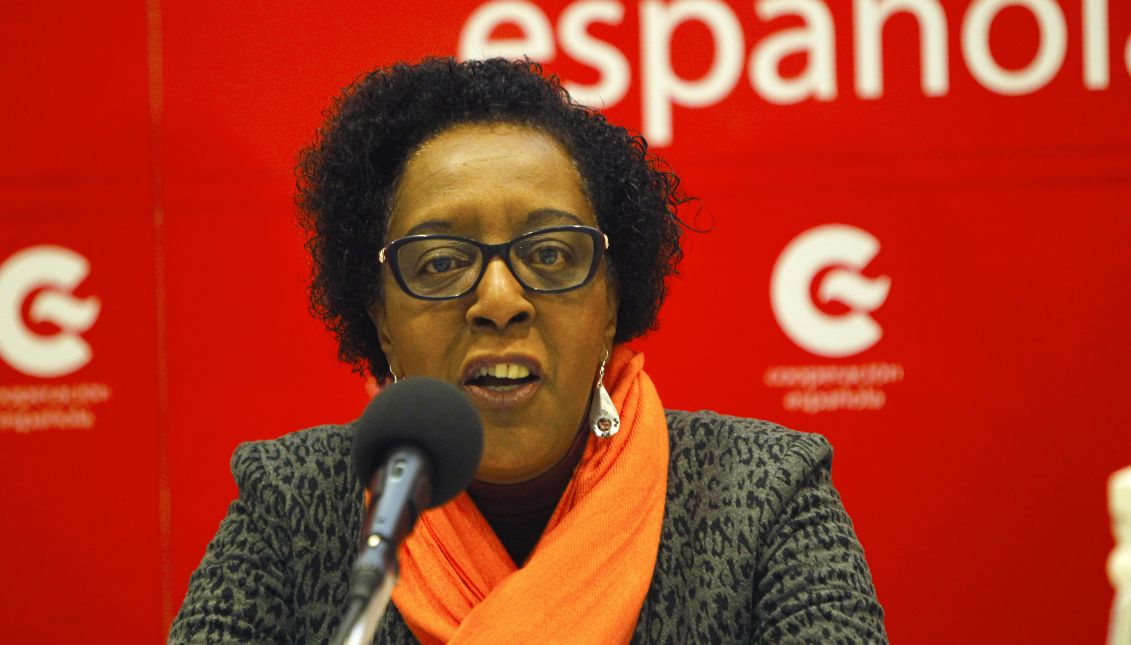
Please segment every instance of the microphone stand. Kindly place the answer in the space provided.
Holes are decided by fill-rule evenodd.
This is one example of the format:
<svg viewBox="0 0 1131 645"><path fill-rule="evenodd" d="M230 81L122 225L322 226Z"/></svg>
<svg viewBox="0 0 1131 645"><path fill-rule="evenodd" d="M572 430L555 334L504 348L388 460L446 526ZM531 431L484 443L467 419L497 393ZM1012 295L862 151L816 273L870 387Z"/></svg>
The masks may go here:
<svg viewBox="0 0 1131 645"><path fill-rule="evenodd" d="M421 510L427 507L432 494L430 465L427 456L417 447L402 444L390 451L384 467L377 470L372 479L370 487L374 494L366 524L365 538L361 550L352 570L345 617L333 641L337 645L371 645L378 624L386 609L398 575L396 554L399 544L410 531Z"/></svg>
<svg viewBox="0 0 1131 645"><path fill-rule="evenodd" d="M353 597L334 642L341 645L372 645L378 624L387 608L397 577L395 568L381 577L380 582L367 601L363 598ZM380 540L379 536L371 536L370 540Z"/></svg>

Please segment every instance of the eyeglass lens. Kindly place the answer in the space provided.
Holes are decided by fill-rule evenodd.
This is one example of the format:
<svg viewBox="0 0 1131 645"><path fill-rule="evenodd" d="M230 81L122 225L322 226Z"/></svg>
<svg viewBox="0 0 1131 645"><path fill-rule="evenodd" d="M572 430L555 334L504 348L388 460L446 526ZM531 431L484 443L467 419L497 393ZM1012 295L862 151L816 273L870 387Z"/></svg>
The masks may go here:
<svg viewBox="0 0 1131 645"><path fill-rule="evenodd" d="M587 233L567 230L546 232L519 239L510 246L508 259L518 281L526 288L541 291L563 290L578 286L588 278L595 250L594 239ZM483 270L483 253L478 247L467 241L444 238L423 238L407 242L398 249L395 258L404 281L413 293L426 297L446 297L460 295L471 289Z"/></svg>

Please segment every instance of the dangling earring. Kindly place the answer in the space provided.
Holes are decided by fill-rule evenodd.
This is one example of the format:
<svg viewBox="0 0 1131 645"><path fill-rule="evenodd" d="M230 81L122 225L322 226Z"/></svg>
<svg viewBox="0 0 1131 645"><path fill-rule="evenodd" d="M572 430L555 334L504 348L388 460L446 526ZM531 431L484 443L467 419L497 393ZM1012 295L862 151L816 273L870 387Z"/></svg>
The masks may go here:
<svg viewBox="0 0 1131 645"><path fill-rule="evenodd" d="M393 370L390 365L389 372L393 379L393 384L397 383L400 380L398 376Z"/></svg>
<svg viewBox="0 0 1131 645"><path fill-rule="evenodd" d="M619 431L620 421L619 414L612 400L603 384L604 369L610 353L606 350L606 355L600 366L596 390L593 395L589 415L589 424L593 432L598 438L605 439L612 437Z"/></svg>

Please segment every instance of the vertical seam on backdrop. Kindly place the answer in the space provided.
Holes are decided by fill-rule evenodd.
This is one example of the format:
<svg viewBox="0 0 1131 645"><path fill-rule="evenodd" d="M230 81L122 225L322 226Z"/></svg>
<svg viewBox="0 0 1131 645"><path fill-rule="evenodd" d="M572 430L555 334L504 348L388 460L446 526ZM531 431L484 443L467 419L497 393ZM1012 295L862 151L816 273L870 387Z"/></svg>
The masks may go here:
<svg viewBox="0 0 1131 645"><path fill-rule="evenodd" d="M163 107L163 42L160 0L146 0L146 31L152 196L154 245L154 270L155 288L157 417L156 421L158 474L159 577L162 633L167 635L173 616L172 582L171 501L168 444L168 408L165 243L165 222L164 213L162 137Z"/></svg>

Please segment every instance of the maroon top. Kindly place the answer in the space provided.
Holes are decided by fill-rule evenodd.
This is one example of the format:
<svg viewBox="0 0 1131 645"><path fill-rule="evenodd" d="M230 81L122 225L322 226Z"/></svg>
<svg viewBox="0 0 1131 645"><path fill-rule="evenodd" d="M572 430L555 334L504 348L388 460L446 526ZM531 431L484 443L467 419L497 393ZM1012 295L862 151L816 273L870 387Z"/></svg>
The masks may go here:
<svg viewBox="0 0 1131 645"><path fill-rule="evenodd" d="M496 484L475 480L468 486L468 493L514 562L521 567L537 543L567 486L584 451L588 434L584 425L575 438L570 448L560 461L544 473L531 480L512 484Z"/></svg>

